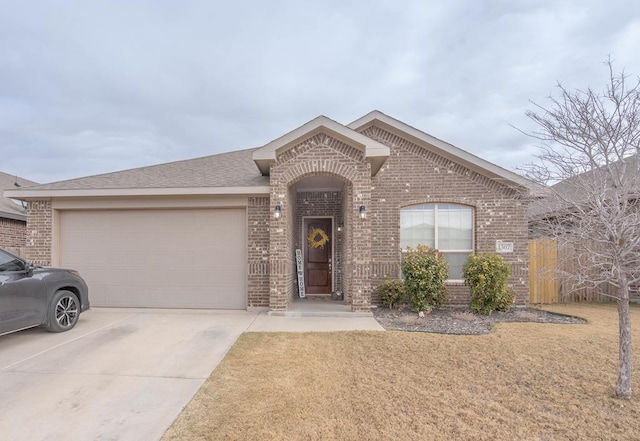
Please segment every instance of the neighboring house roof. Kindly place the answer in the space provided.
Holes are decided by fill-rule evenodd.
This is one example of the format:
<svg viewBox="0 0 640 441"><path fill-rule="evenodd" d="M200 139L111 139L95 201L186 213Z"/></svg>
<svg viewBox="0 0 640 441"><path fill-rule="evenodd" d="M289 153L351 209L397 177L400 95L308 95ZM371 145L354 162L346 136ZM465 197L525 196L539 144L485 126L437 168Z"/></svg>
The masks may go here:
<svg viewBox="0 0 640 441"><path fill-rule="evenodd" d="M606 199L608 190L612 185L608 170L603 166L576 175L559 182L550 187L548 197L537 200L528 205L528 219L533 220L541 219L564 212L574 206L589 202L590 197L592 202L598 199ZM628 196L635 199L640 196L640 176L638 172L640 168L640 158L636 154L613 163L614 171L620 168L625 171L620 180L624 186L628 186Z"/></svg>
<svg viewBox="0 0 640 441"><path fill-rule="evenodd" d="M346 143L362 151L374 175L390 155L389 147L360 133L366 127L374 124L398 134L422 147L505 185L527 189L531 193L537 193L541 187L517 174L504 169L375 110L346 126L324 116L318 117L262 147L116 172L40 185L27 189L11 189L6 195L25 200L45 197L163 195L196 194L269 194L269 169L276 159L276 155L321 132Z"/></svg>
<svg viewBox="0 0 640 441"><path fill-rule="evenodd" d="M23 221L26 221L26 210L7 197L0 197L0 218L5 218ZM15 189L21 187L28 187L36 184L35 182L2 172L0 172L0 191L7 189ZM15 185L17 182L18 186Z"/></svg>

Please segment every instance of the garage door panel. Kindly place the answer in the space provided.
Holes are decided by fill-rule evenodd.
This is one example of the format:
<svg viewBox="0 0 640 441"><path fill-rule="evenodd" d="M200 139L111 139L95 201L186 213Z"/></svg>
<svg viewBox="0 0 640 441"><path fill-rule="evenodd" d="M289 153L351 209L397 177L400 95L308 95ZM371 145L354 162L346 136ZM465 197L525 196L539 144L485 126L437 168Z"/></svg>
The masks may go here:
<svg viewBox="0 0 640 441"><path fill-rule="evenodd" d="M190 210L64 211L60 213L60 265L78 269L89 284L92 304L96 306L165 307L244 309L246 305L246 225L244 209L199 209Z"/></svg>

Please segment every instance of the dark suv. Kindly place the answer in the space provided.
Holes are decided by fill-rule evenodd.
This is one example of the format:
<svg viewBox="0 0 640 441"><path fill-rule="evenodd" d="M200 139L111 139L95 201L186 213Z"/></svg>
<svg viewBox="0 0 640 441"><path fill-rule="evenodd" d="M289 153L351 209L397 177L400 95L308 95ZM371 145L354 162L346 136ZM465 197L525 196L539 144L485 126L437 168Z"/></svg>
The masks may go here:
<svg viewBox="0 0 640 441"><path fill-rule="evenodd" d="M86 284L77 271L65 269L38 267L0 248L0 335L37 326L42 326L52 332L60 332L69 330L75 326L81 313L89 309L88 289Z"/></svg>

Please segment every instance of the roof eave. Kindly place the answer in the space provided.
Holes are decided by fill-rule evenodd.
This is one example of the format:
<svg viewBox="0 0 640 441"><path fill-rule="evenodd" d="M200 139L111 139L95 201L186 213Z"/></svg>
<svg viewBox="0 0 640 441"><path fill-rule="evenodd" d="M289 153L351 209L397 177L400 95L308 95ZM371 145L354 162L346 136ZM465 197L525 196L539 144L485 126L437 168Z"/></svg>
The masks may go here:
<svg viewBox="0 0 640 441"><path fill-rule="evenodd" d="M12 213L4 211L0 211L0 218L22 221L22 222L26 222L27 218L26 215L24 215L16 213Z"/></svg>
<svg viewBox="0 0 640 441"><path fill-rule="evenodd" d="M275 163L275 158L273 159L255 159L254 157L254 161L263 176L268 176L269 174L270 168L273 163Z"/></svg>
<svg viewBox="0 0 640 441"><path fill-rule="evenodd" d="M375 176L389 157L389 155L371 155L366 158L367 162L371 164L371 176Z"/></svg>
<svg viewBox="0 0 640 441"><path fill-rule="evenodd" d="M199 187L177 188L134 188L112 189L68 189L64 190L60 189L33 189L11 190L5 191L5 196L26 201L62 197L103 197L148 196L166 196L189 195L258 195L269 194L270 190L268 186L244 186L240 187Z"/></svg>
<svg viewBox="0 0 640 441"><path fill-rule="evenodd" d="M324 133L363 152L367 161L372 163L372 174L375 175L390 153L390 149L386 146L324 116L320 116L258 149L253 154L253 159L263 175L269 175L271 165L275 163L277 155L296 145L303 140L314 136L319 133Z"/></svg>

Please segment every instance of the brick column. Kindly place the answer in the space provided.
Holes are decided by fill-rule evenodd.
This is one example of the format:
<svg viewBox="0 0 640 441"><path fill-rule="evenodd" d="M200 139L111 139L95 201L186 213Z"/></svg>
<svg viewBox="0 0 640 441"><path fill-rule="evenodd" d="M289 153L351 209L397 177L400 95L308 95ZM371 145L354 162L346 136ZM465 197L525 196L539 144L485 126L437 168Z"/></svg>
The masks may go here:
<svg viewBox="0 0 640 441"><path fill-rule="evenodd" d="M45 266L50 266L52 258L52 212L50 200L40 200L29 202L27 214L26 255L27 260L35 264Z"/></svg>
<svg viewBox="0 0 640 441"><path fill-rule="evenodd" d="M272 185L269 213L270 225L269 235L270 239L269 250L269 306L272 311L286 311L291 296L292 286L290 262L292 258L288 255L291 248L290 241L293 227L292 223L295 216L286 185ZM282 216L278 219L273 218L273 213L275 205L280 205ZM274 182L273 174L271 181Z"/></svg>
<svg viewBox="0 0 640 441"><path fill-rule="evenodd" d="M264 307L269 306L269 234L270 220L272 215L269 211L270 201L270 197L250 197L248 203L247 213L248 219L248 239L247 243L248 267L248 281L247 285L248 293L248 307Z"/></svg>
<svg viewBox="0 0 640 441"><path fill-rule="evenodd" d="M371 308L371 222L372 215L371 210L371 184L370 177L365 174L353 187L351 202L349 209L351 235L352 256L353 260L350 274L351 306L353 312L368 312ZM363 220L360 216L360 206L365 206L366 216Z"/></svg>

